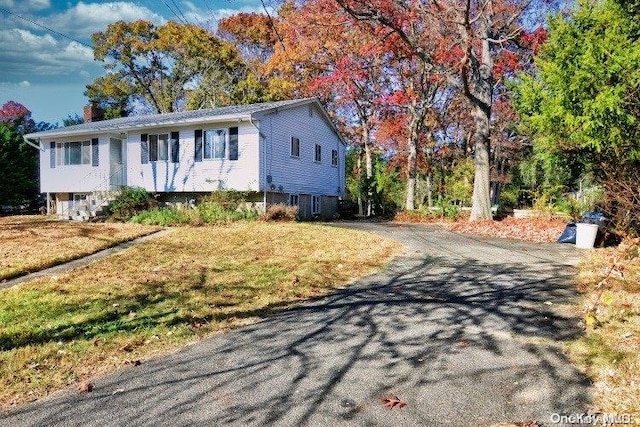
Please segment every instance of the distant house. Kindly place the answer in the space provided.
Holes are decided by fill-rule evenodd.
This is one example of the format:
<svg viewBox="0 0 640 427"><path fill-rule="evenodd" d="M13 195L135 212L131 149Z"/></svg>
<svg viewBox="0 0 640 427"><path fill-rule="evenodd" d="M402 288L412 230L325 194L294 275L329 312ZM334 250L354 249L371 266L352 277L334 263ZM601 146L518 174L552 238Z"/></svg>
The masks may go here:
<svg viewBox="0 0 640 427"><path fill-rule="evenodd" d="M122 186L142 187L164 201L185 202L217 190L247 191L258 209L276 203L298 205L301 217L332 217L336 212L339 199L345 191L345 144L324 108L316 98L304 99L162 114L138 116L95 121L95 108L85 108L85 123L73 126L25 135L26 139L40 147L40 191L47 194L50 206L60 217L80 219L92 216Z"/></svg>

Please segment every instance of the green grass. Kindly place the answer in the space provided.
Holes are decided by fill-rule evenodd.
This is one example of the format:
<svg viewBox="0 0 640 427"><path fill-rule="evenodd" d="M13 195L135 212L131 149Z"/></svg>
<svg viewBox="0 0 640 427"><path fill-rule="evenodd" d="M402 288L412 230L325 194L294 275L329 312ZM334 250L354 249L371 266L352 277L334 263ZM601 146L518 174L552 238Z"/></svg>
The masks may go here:
<svg viewBox="0 0 640 427"><path fill-rule="evenodd" d="M367 274L385 264L400 249L397 243L369 234L314 224L241 222L217 227L181 227L164 236L143 243L103 260L56 277L40 279L0 292L0 404L5 405L21 403L112 370L126 363L170 350L207 335L254 321L300 300L323 294L353 278Z"/></svg>

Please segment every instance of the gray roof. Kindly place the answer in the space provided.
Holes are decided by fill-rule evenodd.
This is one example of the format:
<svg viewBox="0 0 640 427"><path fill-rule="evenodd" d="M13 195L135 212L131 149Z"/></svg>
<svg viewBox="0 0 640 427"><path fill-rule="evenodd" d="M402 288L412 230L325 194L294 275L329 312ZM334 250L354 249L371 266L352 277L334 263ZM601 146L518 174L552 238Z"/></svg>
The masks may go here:
<svg viewBox="0 0 640 427"><path fill-rule="evenodd" d="M107 120L91 122L41 132L26 134L25 138L31 139L51 137L83 135L105 132L121 132L130 130L172 125L195 124L199 123L245 119L252 117L257 113L267 113L278 109L313 103L320 103L316 98L299 99L264 103L223 107L218 108L159 114L133 116Z"/></svg>

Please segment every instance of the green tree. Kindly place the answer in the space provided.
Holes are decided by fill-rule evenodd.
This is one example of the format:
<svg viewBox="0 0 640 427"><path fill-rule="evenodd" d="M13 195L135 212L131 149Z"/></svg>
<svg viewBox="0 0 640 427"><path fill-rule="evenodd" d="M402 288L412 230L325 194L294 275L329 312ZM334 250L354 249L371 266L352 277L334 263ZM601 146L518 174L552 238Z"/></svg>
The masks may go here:
<svg viewBox="0 0 640 427"><path fill-rule="evenodd" d="M589 1L582 0L569 20L557 15L551 19L548 41L542 48L535 62L537 70L535 74L521 76L516 91L515 104L520 116L520 131L529 134L534 142L534 152L546 167L548 175L555 173L547 166L564 163L563 172L571 175L564 184L572 185L584 174L592 174L605 186L611 202L607 208L612 215L635 218L635 224L640 218L637 205L638 195L636 176L640 167L640 52L638 14L638 2L627 3L622 1L610 0ZM637 189L629 195L623 209L616 193L620 187L633 187Z"/></svg>
<svg viewBox="0 0 640 427"><path fill-rule="evenodd" d="M149 21L139 20L131 23L120 21L110 24L105 31L93 34L94 52L95 59L104 63L107 74L87 86L86 95L107 110L107 117L128 114L133 105L140 104L157 113L161 113L241 103L245 101L246 90L236 90L237 85L247 78L247 69L236 48L200 27L195 25L170 22L158 27Z"/></svg>

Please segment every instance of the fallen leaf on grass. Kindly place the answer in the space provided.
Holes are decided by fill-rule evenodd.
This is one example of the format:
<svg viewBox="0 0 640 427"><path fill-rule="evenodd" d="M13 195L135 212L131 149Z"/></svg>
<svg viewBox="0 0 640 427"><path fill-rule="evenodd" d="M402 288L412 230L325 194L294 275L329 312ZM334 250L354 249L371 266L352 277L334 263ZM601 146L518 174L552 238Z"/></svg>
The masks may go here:
<svg viewBox="0 0 640 427"><path fill-rule="evenodd" d="M128 365L137 366L141 365L141 361L139 360L126 360L125 359L124 364Z"/></svg>
<svg viewBox="0 0 640 427"><path fill-rule="evenodd" d="M386 409L392 409L395 407L402 408L406 406L406 402L405 402L401 400L396 396L391 396L393 397L385 397L381 398L383 405Z"/></svg>
<svg viewBox="0 0 640 427"><path fill-rule="evenodd" d="M460 340L457 342L458 346L464 348L469 346L469 341L465 339L461 340Z"/></svg>

